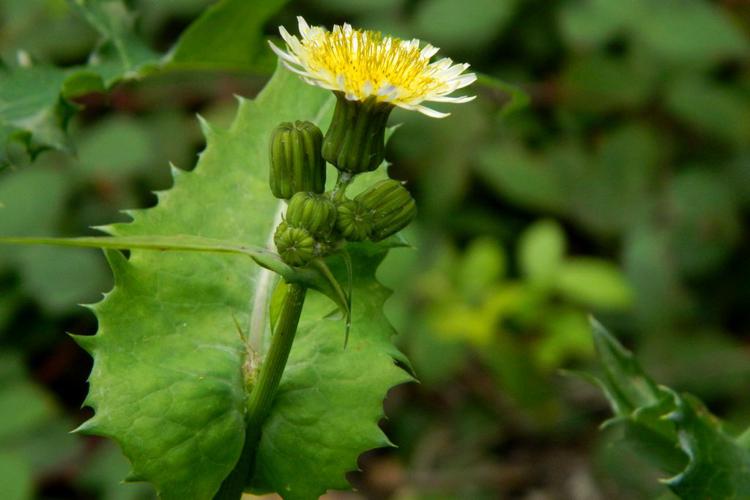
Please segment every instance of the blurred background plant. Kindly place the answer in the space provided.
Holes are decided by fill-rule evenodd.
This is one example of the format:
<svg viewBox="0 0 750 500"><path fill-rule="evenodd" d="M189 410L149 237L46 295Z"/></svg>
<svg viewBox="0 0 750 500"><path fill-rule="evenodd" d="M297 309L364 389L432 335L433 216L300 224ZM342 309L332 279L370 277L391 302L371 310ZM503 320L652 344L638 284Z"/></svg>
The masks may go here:
<svg viewBox="0 0 750 500"><path fill-rule="evenodd" d="M395 292L386 309L422 383L395 388L386 403L389 420L382 423L399 449L378 450L361 457L363 471L350 476L362 498L576 498L670 498L656 472L634 451L596 427L608 414L606 401L593 389L560 375L558 369L588 367L593 351L586 314L593 313L611 326L660 382L698 395L731 426L745 427L750 420L749 287L747 219L750 195L750 5L744 1L655 0L314 0L253 2L192 0L128 1L0 0L0 234L93 235L89 227L127 219L119 210L155 205L156 191L169 188L169 163L190 170L204 144L196 112L214 126L227 127L236 109L234 94L253 97L269 76L273 61L262 40L301 14L314 24L347 22L401 36L424 38L483 73L474 103L454 108L449 120L429 120L414 114L394 112L393 122L403 124L389 144L392 177L408 180L420 206L419 221L405 234L413 247L392 252L379 273ZM82 404L91 360L63 332L94 333L94 316L74 304L92 302L112 285L107 266L96 251L0 247L0 498L152 498L149 486L118 484L128 465L113 443L66 434L89 415ZM502 81L519 85L529 97L511 92Z"/></svg>

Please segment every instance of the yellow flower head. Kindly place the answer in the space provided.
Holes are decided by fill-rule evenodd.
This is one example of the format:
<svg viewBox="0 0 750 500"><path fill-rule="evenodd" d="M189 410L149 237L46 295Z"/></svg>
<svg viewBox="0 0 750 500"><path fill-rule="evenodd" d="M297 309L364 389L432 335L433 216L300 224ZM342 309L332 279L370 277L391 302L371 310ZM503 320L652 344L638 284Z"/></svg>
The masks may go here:
<svg viewBox="0 0 750 500"><path fill-rule="evenodd" d="M420 41L416 39L407 41L384 35L378 32L353 29L349 24L337 25L330 32L320 27L310 27L302 17L298 17L300 38L289 34L284 27L278 28L288 50L283 50L271 43L271 47L287 68L300 75L307 83L344 94L347 100L363 101L369 97L375 97L377 101L420 112L431 117L441 118L449 115L423 106L422 102L442 102L461 103L471 101L475 96L449 97L451 93L476 81L476 74L464 72L470 64L455 64L447 57L431 63L430 58L439 50L429 44L420 49Z"/></svg>

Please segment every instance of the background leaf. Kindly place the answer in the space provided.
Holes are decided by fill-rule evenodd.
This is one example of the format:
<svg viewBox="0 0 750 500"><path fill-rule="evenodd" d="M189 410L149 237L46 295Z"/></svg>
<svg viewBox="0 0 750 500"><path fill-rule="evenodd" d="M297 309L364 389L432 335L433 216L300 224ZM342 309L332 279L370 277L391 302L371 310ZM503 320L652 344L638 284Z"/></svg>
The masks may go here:
<svg viewBox="0 0 750 500"><path fill-rule="evenodd" d="M599 357L605 371L605 377L594 378L605 392L616 415L612 425L623 425L626 439L639 445L639 449L673 477L665 481L676 494L683 498L718 498L737 499L747 497L750 493L750 451L724 432L719 421L693 396L680 394L666 387L659 387L642 369L631 353L626 350L598 323L594 323L594 337ZM677 453L679 448L684 453L681 458Z"/></svg>
<svg viewBox="0 0 750 500"><path fill-rule="evenodd" d="M261 72L266 73L272 71L275 66L275 57L268 51L263 34L263 28L266 21L286 4L288 0L268 0L260 2L249 2L242 0L221 0L205 11L181 36L166 58L168 67L183 68Z"/></svg>

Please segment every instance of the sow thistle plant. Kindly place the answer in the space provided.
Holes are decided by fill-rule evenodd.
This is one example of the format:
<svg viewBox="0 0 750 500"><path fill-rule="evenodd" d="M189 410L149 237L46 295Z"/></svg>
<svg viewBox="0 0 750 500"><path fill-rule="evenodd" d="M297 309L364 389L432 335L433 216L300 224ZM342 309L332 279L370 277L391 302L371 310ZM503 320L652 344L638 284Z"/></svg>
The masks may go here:
<svg viewBox="0 0 750 500"><path fill-rule="evenodd" d="M299 38L279 28L286 47L270 46L290 72L279 70L254 102L241 99L237 118L228 131L201 122L208 143L193 173L173 168L174 187L160 194L156 208L129 212L133 221L101 228L111 236L71 238L2 238L3 242L103 247L115 277L115 288L92 308L100 322L97 335L74 337L94 358L86 404L96 412L78 431L110 437L118 442L133 466L128 481L150 481L163 499L239 499L243 491L276 492L289 499L314 499L328 489L347 489L345 472L357 469L357 457L367 449L391 445L378 426L385 394L390 387L411 380L408 361L391 343L392 330L381 309L389 293L375 280L375 271L391 247L402 245L396 234L414 219L418 207L403 183L388 178L384 165L386 127L395 106L440 118L447 115L424 105L431 102L462 103L473 97L450 95L476 81L467 64L455 64L448 58L431 61L438 49L415 40L405 41L345 25L328 30L310 26L299 17ZM331 118L324 135L318 126ZM327 177L329 163L337 179ZM128 259L117 250L130 249Z"/></svg>

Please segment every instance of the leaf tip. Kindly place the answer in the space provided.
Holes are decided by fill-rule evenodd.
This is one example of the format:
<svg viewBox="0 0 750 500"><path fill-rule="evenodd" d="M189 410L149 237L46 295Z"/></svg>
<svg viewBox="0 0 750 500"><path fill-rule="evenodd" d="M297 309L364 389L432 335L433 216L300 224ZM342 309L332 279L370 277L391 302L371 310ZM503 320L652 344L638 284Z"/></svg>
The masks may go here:
<svg viewBox="0 0 750 500"><path fill-rule="evenodd" d="M66 334L79 345L83 349L89 353L91 353L95 350L97 339L97 335L81 335L70 333Z"/></svg>
<svg viewBox="0 0 750 500"><path fill-rule="evenodd" d="M173 180L177 180L180 177L187 173L186 171L178 167L173 163L169 161L170 172L173 179Z"/></svg>
<svg viewBox="0 0 750 500"><path fill-rule="evenodd" d="M204 118L201 114L197 113L196 115L199 125L204 136L208 139L217 135L218 135L218 129L211 124L208 120Z"/></svg>
<svg viewBox="0 0 750 500"><path fill-rule="evenodd" d="M96 420L96 417L93 417L88 420L84 422L70 432L72 434L97 435L101 434L101 429Z"/></svg>

